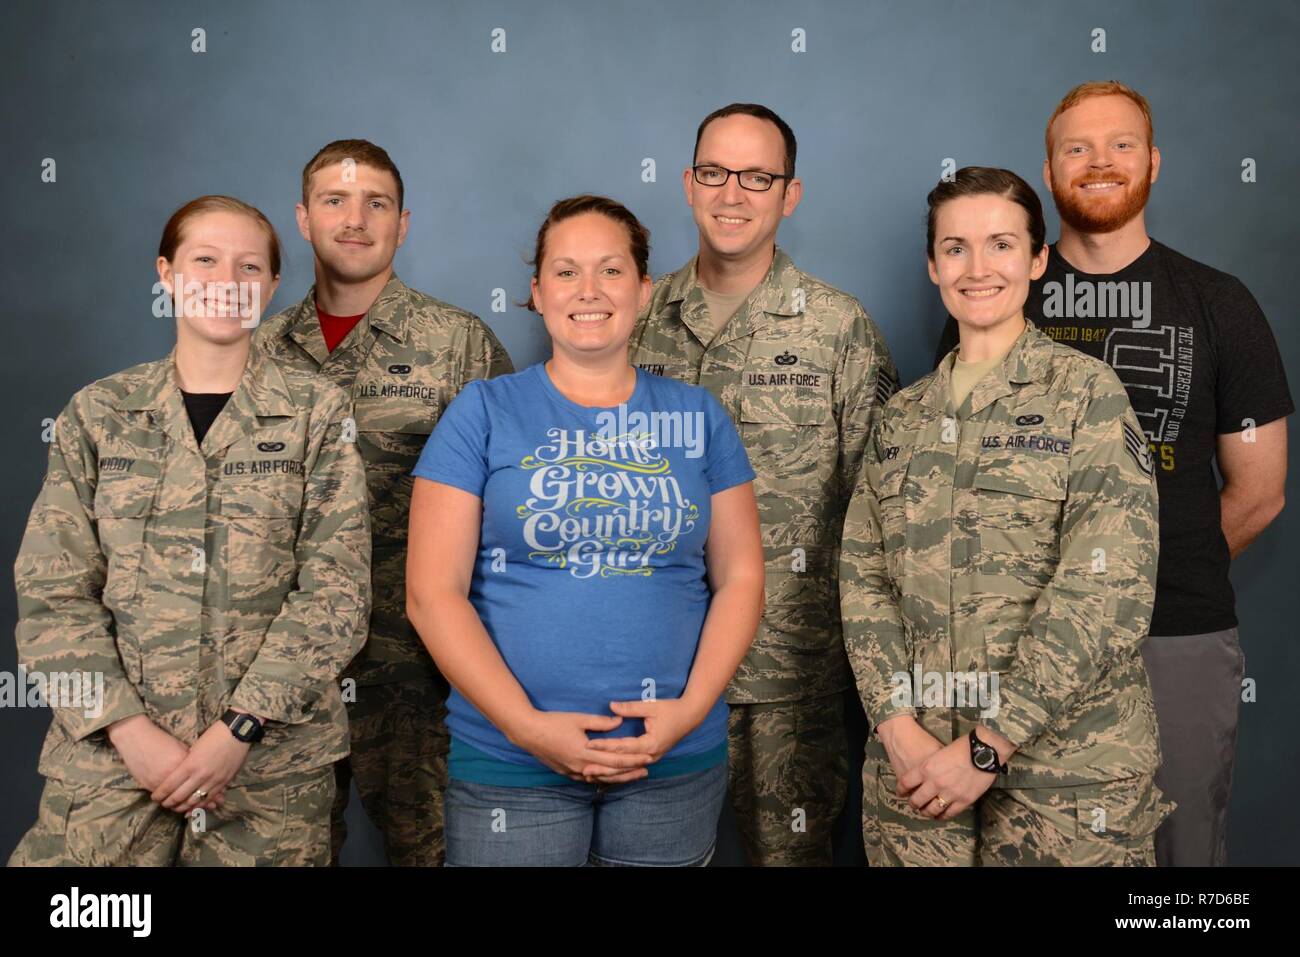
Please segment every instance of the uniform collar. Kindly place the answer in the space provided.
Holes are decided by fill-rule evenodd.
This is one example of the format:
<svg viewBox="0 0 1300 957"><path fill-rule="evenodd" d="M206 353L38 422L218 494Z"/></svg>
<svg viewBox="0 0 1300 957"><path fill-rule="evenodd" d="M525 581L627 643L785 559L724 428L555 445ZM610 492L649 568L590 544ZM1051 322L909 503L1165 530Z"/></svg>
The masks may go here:
<svg viewBox="0 0 1300 957"><path fill-rule="evenodd" d="M1001 362L977 383L970 395L970 414L975 414L999 399L1014 394L1019 386L1039 381L1045 377L1050 366L1053 340L1038 329L1031 320L1025 319L1026 327ZM942 413L952 414L956 411L950 408L951 394L951 377L958 351L955 347L940 362L921 400L923 405Z"/></svg>
<svg viewBox="0 0 1300 957"><path fill-rule="evenodd" d="M258 426L257 416L291 416L298 412L281 371L270 356L255 347L250 349L249 358L237 387L204 439L204 455L210 455L233 444ZM147 366L145 378L119 405L124 410L149 411L153 419L177 442L199 450L176 376L174 347L167 357Z"/></svg>
<svg viewBox="0 0 1300 957"><path fill-rule="evenodd" d="M284 328L276 333L293 341L316 360L319 367L332 355L327 348L320 327L315 294L315 284L313 284L302 301L288 311ZM393 272L362 321L374 329L384 332L400 342L406 339L408 289Z"/></svg>
<svg viewBox="0 0 1300 957"><path fill-rule="evenodd" d="M801 274L788 255L776 245L773 261L766 276L743 302L724 329L710 342L705 340L711 327L707 313L708 308L698 277L698 252L674 277L668 288L667 302L681 302L680 313L683 321L706 347L746 337L773 324L778 317L797 316L802 310L797 300L798 292L803 283Z"/></svg>

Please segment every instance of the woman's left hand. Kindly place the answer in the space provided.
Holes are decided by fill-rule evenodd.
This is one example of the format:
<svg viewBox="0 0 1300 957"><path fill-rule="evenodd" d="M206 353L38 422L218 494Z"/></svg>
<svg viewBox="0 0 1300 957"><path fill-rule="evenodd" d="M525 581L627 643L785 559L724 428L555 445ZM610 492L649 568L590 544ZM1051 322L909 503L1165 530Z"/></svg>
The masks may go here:
<svg viewBox="0 0 1300 957"><path fill-rule="evenodd" d="M659 760L704 719L698 710L682 699L672 699L611 702L610 709L615 715L625 718L639 718L644 720L645 733L638 737L602 738L591 740L589 747L594 750L622 753L652 754L652 763ZM601 781L600 775L590 775L589 780ZM584 769L585 776L590 769Z"/></svg>
<svg viewBox="0 0 1300 957"><path fill-rule="evenodd" d="M240 769L250 749L250 745L235 738L226 724L219 721L209 727L190 749L188 755L152 793L151 798L165 808L187 815L194 807L207 805L214 796L223 792L226 786ZM197 799L196 794L200 790L205 791L205 797Z"/></svg>
<svg viewBox="0 0 1300 957"><path fill-rule="evenodd" d="M940 820L950 820L966 810L993 785L996 775L977 769L972 763L968 739L964 735L936 752L898 778L898 793L900 797L910 794L909 803L923 816ZM936 797L946 802L942 807Z"/></svg>

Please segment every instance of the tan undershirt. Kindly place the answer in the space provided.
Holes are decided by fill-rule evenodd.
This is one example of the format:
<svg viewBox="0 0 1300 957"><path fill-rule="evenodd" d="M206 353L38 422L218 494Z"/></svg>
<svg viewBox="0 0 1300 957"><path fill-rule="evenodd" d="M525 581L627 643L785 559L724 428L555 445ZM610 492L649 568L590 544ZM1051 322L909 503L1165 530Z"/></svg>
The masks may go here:
<svg viewBox="0 0 1300 957"><path fill-rule="evenodd" d="M700 287L708 309L710 326L708 339L705 344L710 344L731 319L741 305L749 296L752 290L740 293L728 294L718 293L710 290L701 285Z"/></svg>
<svg viewBox="0 0 1300 957"><path fill-rule="evenodd" d="M981 379L1003 360L1003 356L999 355L982 361L966 362L957 357L954 364L951 376L951 396L954 410L958 409Z"/></svg>

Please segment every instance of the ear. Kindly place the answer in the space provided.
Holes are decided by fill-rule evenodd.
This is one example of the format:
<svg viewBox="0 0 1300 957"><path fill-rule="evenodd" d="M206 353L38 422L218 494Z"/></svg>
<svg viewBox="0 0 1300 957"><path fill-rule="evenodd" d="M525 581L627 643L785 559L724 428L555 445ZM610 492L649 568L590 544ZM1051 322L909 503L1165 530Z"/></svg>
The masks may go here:
<svg viewBox="0 0 1300 957"><path fill-rule="evenodd" d="M305 241L311 242L310 227L309 229L307 209L303 203L300 202L295 205L295 215L297 224L300 234Z"/></svg>
<svg viewBox="0 0 1300 957"><path fill-rule="evenodd" d="M411 211L408 209L403 209L402 214L398 218L398 247L402 246L402 243L406 242L406 237L407 229L411 228Z"/></svg>
<svg viewBox="0 0 1300 957"><path fill-rule="evenodd" d="M648 304L652 295L653 283L651 278L648 274L641 279L638 301L638 314L643 311Z"/></svg>
<svg viewBox="0 0 1300 957"><path fill-rule="evenodd" d="M1032 257L1030 272L1030 277L1033 281L1039 279L1044 274L1050 254L1050 246L1045 242L1037 256Z"/></svg>
<svg viewBox="0 0 1300 957"><path fill-rule="evenodd" d="M1042 170L1042 178L1044 183L1050 194L1053 189L1052 180L1050 158L1045 158Z"/></svg>
<svg viewBox="0 0 1300 957"><path fill-rule="evenodd" d="M927 268L930 280L937 286L940 282L935 260L927 255Z"/></svg>
<svg viewBox="0 0 1300 957"><path fill-rule="evenodd" d="M172 266L168 259L163 256L159 256L156 261L156 267L159 277L159 281L163 286L169 295L174 296L175 292L174 287L174 279Z"/></svg>
<svg viewBox="0 0 1300 957"><path fill-rule="evenodd" d="M538 281L535 277L530 280L530 295L536 312L540 315L544 314L544 307L539 285Z"/></svg>
<svg viewBox="0 0 1300 957"><path fill-rule="evenodd" d="M682 183L685 197L688 207L693 207L693 193L692 189L693 181L693 168L687 167L683 172Z"/></svg>
<svg viewBox="0 0 1300 957"><path fill-rule="evenodd" d="M802 193L802 179L794 178L787 183L783 204L783 217L787 217L791 216L801 201Z"/></svg>
<svg viewBox="0 0 1300 957"><path fill-rule="evenodd" d="M1153 185L1157 181L1161 163L1161 154L1157 147L1151 146L1151 168L1150 181Z"/></svg>

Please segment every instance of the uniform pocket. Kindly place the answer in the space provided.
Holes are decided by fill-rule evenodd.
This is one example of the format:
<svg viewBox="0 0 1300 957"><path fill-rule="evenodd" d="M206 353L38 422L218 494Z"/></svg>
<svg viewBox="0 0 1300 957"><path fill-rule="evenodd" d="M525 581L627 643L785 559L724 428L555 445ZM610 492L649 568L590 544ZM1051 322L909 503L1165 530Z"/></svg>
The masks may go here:
<svg viewBox="0 0 1300 957"><path fill-rule="evenodd" d="M262 600L279 595L281 599L292 587L296 574L295 548L299 513L301 509L301 484L297 486L298 503L294 504L292 491L286 488L275 490L250 481L230 487L223 492L221 513L227 532L225 569L228 597L235 602Z"/></svg>
<svg viewBox="0 0 1300 957"><path fill-rule="evenodd" d="M103 594L104 604L110 608L137 597L147 521L154 508L161 473L157 466L150 463L136 462L132 472L102 472L95 491L94 514L101 548L107 560L106 577Z"/></svg>
<svg viewBox="0 0 1300 957"><path fill-rule="evenodd" d="M831 621L838 616L838 610L833 608L835 579L830 565L832 550L823 546L810 544L790 544L777 546L764 546L766 609L760 629L766 633L764 643L770 649L779 648L794 654L817 654L823 652L839 636Z"/></svg>
<svg viewBox="0 0 1300 957"><path fill-rule="evenodd" d="M973 482L977 497L982 574L1015 578L1033 588L1041 588L1051 579L1059 558L1059 542L1063 505L1067 497L1068 457L1024 451L1014 455L1000 450L981 457Z"/></svg>

